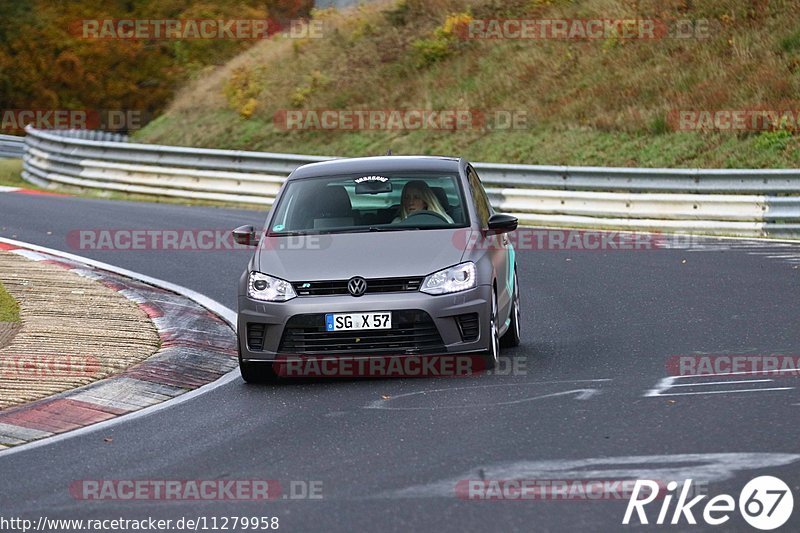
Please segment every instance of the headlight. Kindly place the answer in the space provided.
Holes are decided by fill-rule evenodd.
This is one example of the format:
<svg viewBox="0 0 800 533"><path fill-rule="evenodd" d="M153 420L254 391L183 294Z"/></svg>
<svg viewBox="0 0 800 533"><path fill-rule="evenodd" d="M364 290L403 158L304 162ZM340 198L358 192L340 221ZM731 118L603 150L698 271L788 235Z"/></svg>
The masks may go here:
<svg viewBox="0 0 800 533"><path fill-rule="evenodd" d="M451 293L470 289L476 287L476 268L474 263L470 262L466 262L437 272L430 275L425 278L420 289L423 292L435 295Z"/></svg>
<svg viewBox="0 0 800 533"><path fill-rule="evenodd" d="M290 283L280 279L257 272L250 272L248 283L248 296L254 299L264 301L280 302L289 300L297 296L293 288Z"/></svg>

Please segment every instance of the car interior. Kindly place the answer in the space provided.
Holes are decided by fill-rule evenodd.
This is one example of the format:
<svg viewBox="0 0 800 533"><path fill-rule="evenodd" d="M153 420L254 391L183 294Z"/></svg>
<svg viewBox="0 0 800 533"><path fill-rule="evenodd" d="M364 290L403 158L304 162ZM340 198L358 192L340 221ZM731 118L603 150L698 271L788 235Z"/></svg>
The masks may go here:
<svg viewBox="0 0 800 533"><path fill-rule="evenodd" d="M355 192L338 183L319 183L301 188L294 200L297 205L303 205L304 209L290 209L283 229L290 231L313 229L323 229L391 224L401 210L399 202L386 207L363 205L357 209L353 207ZM449 196L444 186L430 186L445 212L458 224L464 223L464 214L460 199L454 190Z"/></svg>

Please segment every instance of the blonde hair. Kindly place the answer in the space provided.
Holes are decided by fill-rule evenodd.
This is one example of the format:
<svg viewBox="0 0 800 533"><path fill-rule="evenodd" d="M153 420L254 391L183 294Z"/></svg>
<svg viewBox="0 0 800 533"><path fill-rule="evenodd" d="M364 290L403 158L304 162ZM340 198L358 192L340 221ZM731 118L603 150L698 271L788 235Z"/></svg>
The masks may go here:
<svg viewBox="0 0 800 533"><path fill-rule="evenodd" d="M419 192L422 199L426 206L426 210L436 213L444 217L449 223L453 223L453 219L446 212L439 201L436 195L427 183L422 180L414 180L406 183L401 194L401 204L399 216L402 221L410 215L406 210L405 205L405 201L406 196L410 191L415 190Z"/></svg>

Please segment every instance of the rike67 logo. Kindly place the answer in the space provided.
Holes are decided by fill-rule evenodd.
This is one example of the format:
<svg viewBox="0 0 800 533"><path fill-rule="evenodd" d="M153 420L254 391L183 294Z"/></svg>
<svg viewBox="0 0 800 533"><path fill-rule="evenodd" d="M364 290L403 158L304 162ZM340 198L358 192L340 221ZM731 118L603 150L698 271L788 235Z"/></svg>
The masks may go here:
<svg viewBox="0 0 800 533"><path fill-rule="evenodd" d="M772 476L760 476L747 483L739 494L738 501L738 510L745 521L753 527L760 530L773 530L785 524L792 514L794 501L790 487L780 479ZM701 514L702 518L706 524L714 526L725 524L737 508L737 502L732 495L724 494L718 495L705 502L704 506L697 505L708 495L703 494L690 499L692 480L688 479L684 482L679 495L676 491L678 484L675 480L667 484L667 494L663 496L660 509L654 523L659 525L668 524L674 525L684 523L697 524L695 513ZM645 507L659 497L659 484L650 480L637 480L626 509L622 524L629 525L635 511L639 524L649 524L652 516L648 517ZM677 503L670 514L673 496L677 496Z"/></svg>

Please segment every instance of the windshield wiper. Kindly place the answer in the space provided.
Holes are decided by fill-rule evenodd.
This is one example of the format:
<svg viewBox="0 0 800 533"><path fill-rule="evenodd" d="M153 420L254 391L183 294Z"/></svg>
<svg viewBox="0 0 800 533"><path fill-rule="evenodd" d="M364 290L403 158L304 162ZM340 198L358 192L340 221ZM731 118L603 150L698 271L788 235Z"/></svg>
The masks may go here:
<svg viewBox="0 0 800 533"><path fill-rule="evenodd" d="M269 237L274 237L295 236L301 236L314 235L318 233L312 233L304 231L282 231L280 232L271 232L266 235Z"/></svg>
<svg viewBox="0 0 800 533"><path fill-rule="evenodd" d="M327 234L363 233L372 232L390 232L412 230L422 230L428 226L412 226L373 226L352 228L332 229L325 229L309 231L299 231L275 232L268 234L268 236L305 236Z"/></svg>
<svg viewBox="0 0 800 533"><path fill-rule="evenodd" d="M382 227L370 226L369 231L383 232L384 231L395 231L414 230L418 230L423 228L416 226L390 226L386 227L386 226Z"/></svg>
<svg viewBox="0 0 800 533"><path fill-rule="evenodd" d="M421 229L421 228L414 226L375 226L370 226L368 227L351 228L336 230L332 230L328 233L334 234L345 233L358 233L377 232L398 231L402 231L412 229L412 230Z"/></svg>

